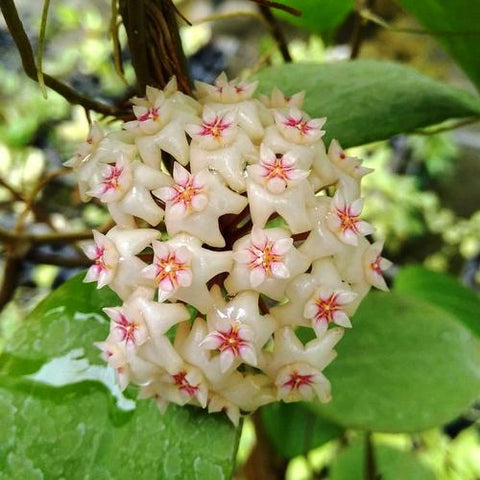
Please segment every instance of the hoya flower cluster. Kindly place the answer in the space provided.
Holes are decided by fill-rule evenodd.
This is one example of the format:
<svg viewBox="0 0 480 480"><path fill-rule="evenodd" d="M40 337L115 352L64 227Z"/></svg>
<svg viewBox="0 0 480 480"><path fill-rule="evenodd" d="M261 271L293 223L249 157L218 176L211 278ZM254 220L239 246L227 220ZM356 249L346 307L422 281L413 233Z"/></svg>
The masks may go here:
<svg viewBox="0 0 480 480"><path fill-rule="evenodd" d="M140 397L154 397L162 411L169 403L198 405L212 412L224 411L235 424L242 412L249 412L269 402L319 399L326 403L330 397L330 383L321 371L336 357L335 346L351 323L349 319L371 287L387 289L381 273L390 263L381 257L381 243L371 243L364 237L374 231L361 217L360 181L370 171L356 158L347 156L335 139L326 151L322 138L325 119L312 119L301 110L304 98L301 92L287 98L276 88L270 97L252 98L258 82L229 81L222 74L213 85L197 82L194 99L178 91L173 78L163 91L147 87L146 98L133 98L135 120L124 123L122 130L105 134L97 123L92 126L88 139L68 163L77 173L81 196L86 201L93 197L105 204L117 225L104 235L94 230L94 242L84 248L93 263L85 279L113 289L123 301L123 306L104 308L111 321L110 334L99 346L106 361L114 368L121 389L131 382L140 386ZM304 344L298 337L298 327L309 328L313 339Z"/></svg>

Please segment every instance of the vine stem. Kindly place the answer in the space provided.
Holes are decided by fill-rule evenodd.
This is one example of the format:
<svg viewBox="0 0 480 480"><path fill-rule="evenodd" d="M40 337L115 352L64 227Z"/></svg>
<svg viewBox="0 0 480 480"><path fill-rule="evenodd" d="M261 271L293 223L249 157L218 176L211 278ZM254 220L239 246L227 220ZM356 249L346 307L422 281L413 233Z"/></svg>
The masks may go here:
<svg viewBox="0 0 480 480"><path fill-rule="evenodd" d="M45 85L57 92L67 100L70 104L79 104L86 108L108 116L115 116L119 111L114 107L84 96L66 84L47 74L39 71L36 65L33 50L15 5L14 0L0 0L0 9L5 19L6 24L15 43L19 52L24 70L27 76L38 83L41 77Z"/></svg>

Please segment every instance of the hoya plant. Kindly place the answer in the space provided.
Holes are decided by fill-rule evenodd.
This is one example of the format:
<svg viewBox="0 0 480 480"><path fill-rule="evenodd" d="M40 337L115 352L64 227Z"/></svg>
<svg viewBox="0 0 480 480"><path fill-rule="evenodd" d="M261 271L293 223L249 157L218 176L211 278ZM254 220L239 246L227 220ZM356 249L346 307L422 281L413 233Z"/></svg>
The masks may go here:
<svg viewBox="0 0 480 480"><path fill-rule="evenodd" d="M87 111L91 127L84 142L67 146L70 154L59 174L73 174L72 188L80 201L100 209L107 220L96 228L73 232L46 221L47 234L32 227L43 222L37 196L58 173L47 172L26 199L5 182L7 190L25 205L12 229L0 228L0 239L4 247L4 275L0 305L7 305L14 295L16 270L38 245L72 244L85 269L48 294L22 322L4 317L0 362L0 479L24 479L220 479L328 478L332 479L436 479L434 469L416 452L380 441L382 433L413 434L449 423L469 410L480 395L479 296L450 278L418 267L398 267L382 256L384 241L363 214L362 178L376 173L351 148L447 121L470 121L480 116L479 96L450 86L396 63L358 59L366 22L382 23L366 6L342 2L246 2L267 27L282 60L230 76L221 71L209 81L192 79L192 60L185 57L182 40L189 32L188 8L168 0L113 1L111 10L112 60L118 75L129 84L115 102L90 97L43 71L42 62L50 4L44 3L36 57L13 0L0 0L3 16L27 75L46 93L50 89ZM350 61L294 63L282 26L286 21L329 38L349 13L353 22ZM450 50L461 65L468 60L456 42ZM466 70L475 83L479 67L473 61ZM304 456L317 447L324 448L315 456ZM400 1L414 12L423 10Z"/></svg>

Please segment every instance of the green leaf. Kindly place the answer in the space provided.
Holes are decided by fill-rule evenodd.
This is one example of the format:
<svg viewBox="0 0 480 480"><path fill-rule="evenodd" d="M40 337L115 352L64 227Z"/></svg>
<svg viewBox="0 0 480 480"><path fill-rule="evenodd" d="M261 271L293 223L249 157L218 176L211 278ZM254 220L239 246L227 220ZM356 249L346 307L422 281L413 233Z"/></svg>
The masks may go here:
<svg viewBox="0 0 480 480"><path fill-rule="evenodd" d="M261 416L264 428L268 438L279 454L288 459L305 454L312 449L322 445L327 442L337 437L342 433L343 429L337 425L323 418L315 412L302 403L276 403L262 407L261 412Z"/></svg>
<svg viewBox="0 0 480 480"><path fill-rule="evenodd" d="M304 28L314 33L332 33L335 28L340 25L354 8L354 0L280 0L280 3L294 8L302 12L301 16L295 16L277 9L273 10L277 16L300 28Z"/></svg>
<svg viewBox="0 0 480 480"><path fill-rule="evenodd" d="M480 57L476 47L480 41L480 29L479 25L480 11L480 2L469 0L396 0L401 5L418 19L438 40L459 64L475 84L480 88Z"/></svg>
<svg viewBox="0 0 480 480"><path fill-rule="evenodd" d="M236 431L223 415L208 415L198 409L185 407L171 407L163 417L153 401L140 401L134 410L124 410L115 406L107 389L94 382L85 382L58 388L48 387L32 381L6 382L2 379L0 390L0 462L2 469L0 480L39 479L55 479L64 478L70 480L101 479L122 480L132 478L139 480L163 479L180 480L222 480L231 478L236 450Z"/></svg>
<svg viewBox="0 0 480 480"><path fill-rule="evenodd" d="M336 137L345 148L385 139L397 134L440 123L448 119L475 116L480 114L480 99L463 91L431 79L407 67L387 62L363 60L318 64L288 64L265 68L255 76L260 80L259 92L269 94L275 85L289 95L302 90L306 91L305 110L313 117L327 117L325 138L327 142Z"/></svg>
<svg viewBox="0 0 480 480"><path fill-rule="evenodd" d="M449 312L459 320L465 324L470 330L480 337L480 297L472 290L464 286L456 279L447 275L431 271L419 266L411 266L401 269L395 278L395 291L421 299L436 305L441 308Z"/></svg>
<svg viewBox="0 0 480 480"><path fill-rule="evenodd" d="M448 312L425 302L395 293L373 293L365 299L354 318L353 329L348 331L337 347L338 356L324 372L331 381L333 400L327 405L313 404L313 408L340 425L373 431L398 432L420 431L448 422L463 412L480 395L480 341Z"/></svg>
<svg viewBox="0 0 480 480"><path fill-rule="evenodd" d="M374 445L374 452L377 472L382 480L435 480L435 476L433 472L419 460L415 454L403 451L384 445ZM344 480L363 479L365 470L365 446L363 442L356 442L344 450L337 456L331 466L331 471L330 480Z"/></svg>
<svg viewBox="0 0 480 480"><path fill-rule="evenodd" d="M180 408L172 406L161 416L153 399L133 401L120 392L114 381L113 373L99 358L99 352L91 343L103 340L108 332L108 323L101 307L119 305L119 298L107 289L96 290L94 284L82 284L82 274L67 282L43 301L21 325L7 343L6 352L1 356L0 396L0 463L3 467L0 480L66 478L70 480L99 479L123 479L150 480L154 478L205 480L224 480L232 477L239 433L223 414L210 415L199 409L191 407Z"/></svg>

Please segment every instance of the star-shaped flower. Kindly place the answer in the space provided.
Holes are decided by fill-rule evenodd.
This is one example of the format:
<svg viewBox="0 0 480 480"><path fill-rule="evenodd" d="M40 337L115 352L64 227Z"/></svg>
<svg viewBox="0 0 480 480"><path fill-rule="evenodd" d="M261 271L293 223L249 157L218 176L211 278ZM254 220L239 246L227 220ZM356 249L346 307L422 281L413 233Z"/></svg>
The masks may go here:
<svg viewBox="0 0 480 480"><path fill-rule="evenodd" d="M347 244L354 245L358 245L358 238L370 234L374 232L373 227L368 223L360 219L360 215L363 208L363 199L357 199L349 204L342 193L337 191L332 201L332 205L329 213L327 216L327 224L330 230L343 242Z"/></svg>
<svg viewBox="0 0 480 480"><path fill-rule="evenodd" d="M206 313L213 303L213 299L207 288L207 284L210 279L221 273L230 271L232 263L232 255L230 251L220 252L204 249L201 245L201 241L191 235L180 234L165 242L154 242L154 263L143 270L142 274L156 281L159 289L159 301L163 302L166 298L181 300L193 306L203 313Z"/></svg>
<svg viewBox="0 0 480 480"><path fill-rule="evenodd" d="M330 400L330 384L321 371L337 356L333 348L343 336L343 329L335 328L328 331L323 337L315 339L303 345L289 326L276 331L274 337L274 351L269 362L265 367L269 375L275 379L279 398L285 401L297 401L301 399L311 400L316 395L323 402Z"/></svg>
<svg viewBox="0 0 480 480"><path fill-rule="evenodd" d="M185 232L197 237L209 245L215 247L225 247L225 241L221 234L218 223L218 218L222 215L230 213L239 213L244 209L248 202L246 198L233 192L226 187L217 176L205 170L193 175L178 164L174 166L174 182L172 186L152 192L166 203L165 222L168 233L172 236L180 232Z"/></svg>
<svg viewBox="0 0 480 480"><path fill-rule="evenodd" d="M258 307L258 293L251 291L241 292L228 303L224 300L219 289L215 286L211 289L215 299L213 308L207 313L207 319L209 334L203 342L204 348L211 349L216 345L220 353L221 370L224 372L233 366L235 368L243 361L251 365L257 365L257 355L260 350L270 338L276 326L274 319L269 315L260 315ZM228 343L235 345L236 349L227 349ZM221 338L225 339L220 343Z"/></svg>
<svg viewBox="0 0 480 480"><path fill-rule="evenodd" d="M287 230L280 228L275 228L263 230L254 226L251 234L241 238L233 246L234 269L225 282L225 286L231 295L243 290L253 289L276 300L282 300L284 296L286 287L290 279L305 271L310 264L307 258L298 252L293 246L293 240Z"/></svg>
<svg viewBox="0 0 480 480"><path fill-rule="evenodd" d="M312 273L297 276L287 287L286 292L289 302L271 309L271 313L280 324L287 325L294 325L311 326L319 337L323 335L329 323L333 322L343 326L350 326L348 317L353 314L355 306L351 303L357 296L341 278L332 259L328 258L315 261L312 266Z"/></svg>
<svg viewBox="0 0 480 480"><path fill-rule="evenodd" d="M281 90L276 87L274 87L270 96L264 95L259 95L259 99L263 104L269 108L275 109L290 108L295 108L300 109L302 108L305 96L305 91L298 92L290 96L285 95Z"/></svg>
<svg viewBox="0 0 480 480"><path fill-rule="evenodd" d="M94 263L89 269L83 281L87 282L98 281L97 288L109 285L122 299L126 299L138 286L153 287L153 283L141 278L140 272L147 265L136 256L144 250L159 235L158 231L151 229L122 229L118 227L114 227L105 235L93 230L94 242L85 243L83 247L85 253Z"/></svg>
<svg viewBox="0 0 480 480"><path fill-rule="evenodd" d="M204 110L202 119L200 122L188 125L186 127L187 132L200 147L206 150L215 150L227 146L233 142L237 136L238 130L234 112L229 112L217 113L207 107Z"/></svg>
<svg viewBox="0 0 480 480"><path fill-rule="evenodd" d="M283 193L285 189L297 185L308 177L309 171L298 168L299 154L294 151L290 151L282 155L277 155L263 143L260 149L260 163L253 165L247 167L248 174L259 184L264 186L270 193L276 194Z"/></svg>
<svg viewBox="0 0 480 480"><path fill-rule="evenodd" d="M100 174L91 179L91 189L87 194L99 198L101 202L106 203L112 217L118 225L127 228L135 227L134 217L141 218L151 225L156 226L163 218L163 211L152 198L151 191L170 183L170 177L137 161L131 162L125 156L121 156L115 164L106 164Z"/></svg>
<svg viewBox="0 0 480 480"><path fill-rule="evenodd" d="M310 119L310 117L296 108L292 108L287 112L282 112L278 110L274 111L275 122L278 129L287 140L296 144L309 144L317 141L326 133L321 129L326 121L326 118L314 119Z"/></svg>
<svg viewBox="0 0 480 480"><path fill-rule="evenodd" d="M81 143L75 152L73 157L63 164L68 167L75 168L79 167L84 160L91 154L94 152L105 135L102 128L97 122L93 122L90 127L89 132L87 138L85 142Z"/></svg>
<svg viewBox="0 0 480 480"><path fill-rule="evenodd" d="M250 206L250 211L253 224L262 229L272 214L276 212L287 222L289 228L293 234L304 232L311 229L311 225L308 213L308 208L313 205L315 197L309 183L305 180L300 182L297 186L288 188L282 193L272 193L252 179L247 178L247 193Z"/></svg>

